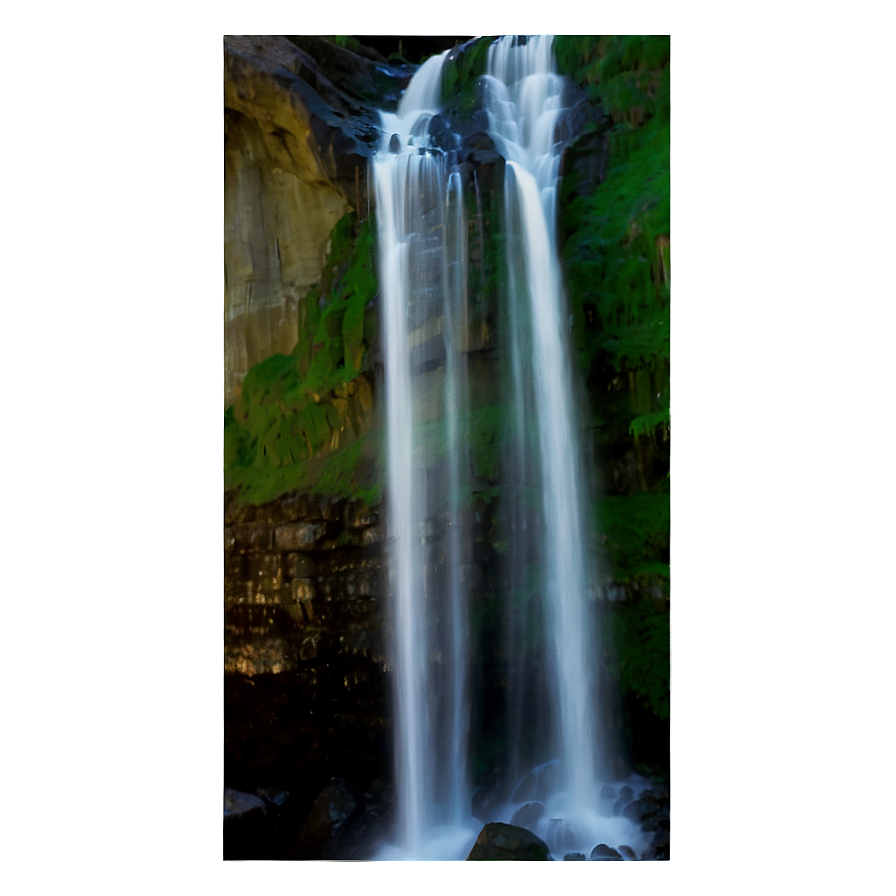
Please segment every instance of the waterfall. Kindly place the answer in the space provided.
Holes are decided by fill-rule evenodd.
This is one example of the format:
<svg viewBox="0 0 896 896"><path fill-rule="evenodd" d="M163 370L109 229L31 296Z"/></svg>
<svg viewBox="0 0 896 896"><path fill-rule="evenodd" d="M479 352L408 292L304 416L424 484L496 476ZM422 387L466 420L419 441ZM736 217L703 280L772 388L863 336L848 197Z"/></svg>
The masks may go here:
<svg viewBox="0 0 896 896"><path fill-rule="evenodd" d="M461 505L464 451L459 428L465 406L463 359L456 346L465 264L463 216L459 177L449 174L445 157L429 148L428 125L440 104L443 54L426 61L413 78L395 115L383 114L384 142L373 163L376 188L383 304L388 444L389 525L392 536L395 647L396 763L400 840L407 855L418 856L439 825L459 825L467 816L469 803L466 678L468 669L466 600L461 581L465 543ZM425 442L440 426L445 432L445 456L428 457ZM435 345L436 358L426 357Z"/></svg>
<svg viewBox="0 0 896 896"><path fill-rule="evenodd" d="M435 141L429 129L442 110L442 75L448 53L428 59L414 75L395 113L381 113L383 136L372 165L376 193L388 442L387 494L392 596L397 837L390 858L463 858L482 825L470 814L475 775L471 760L481 745L473 714L499 712L503 726L502 786L490 819L508 822L536 784L549 816L531 827L556 850L569 846L590 850L600 836L634 844L638 835L625 819L599 815L599 785L608 780L612 746L599 729L594 570L590 545L588 475L583 461L556 230L560 145L555 135L564 107L564 80L554 71L551 36L499 39L491 45L481 85L489 135L506 162L502 193L505 255L492 302L500 308L494 367L504 413L499 500L503 509L503 577L496 587L503 623L487 636L502 643L488 645L501 660L502 708L484 707L479 696L485 682L472 680L482 603L492 597L481 585L474 588L471 433L483 377L474 390L470 351L468 215L478 216L480 239L483 213L475 173L463 177L456 150L461 141Z"/></svg>
<svg viewBox="0 0 896 896"><path fill-rule="evenodd" d="M574 392L556 230L560 147L555 141L556 126L563 107L563 79L553 71L552 36L534 36L523 44L507 39L496 41L490 48L485 85L489 130L508 166L505 184L506 224L512 238L507 241L512 308L523 302L527 310L512 315L510 336L513 380L514 444L521 446L522 456L517 459L517 476L532 472L540 485L542 522L541 549L543 617L550 630L551 699L559 716L561 767L575 815L586 816L597 804L596 778L597 756L593 725L593 687L594 648L588 607L593 580L584 519L587 512L585 478L579 447L581 440L574 418L572 399ZM526 435L534 428L538 434L537 446L526 446ZM526 545L521 539L515 554L522 557Z"/></svg>

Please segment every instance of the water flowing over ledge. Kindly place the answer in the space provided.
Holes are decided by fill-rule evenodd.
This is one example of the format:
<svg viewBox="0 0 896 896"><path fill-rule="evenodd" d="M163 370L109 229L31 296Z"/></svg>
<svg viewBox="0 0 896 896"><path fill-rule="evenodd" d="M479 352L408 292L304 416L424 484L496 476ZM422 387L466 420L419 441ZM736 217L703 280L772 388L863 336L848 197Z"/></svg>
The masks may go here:
<svg viewBox="0 0 896 896"><path fill-rule="evenodd" d="M639 833L631 821L601 811L600 789L610 778L615 745L608 731L595 658L595 572L586 521L591 479L583 461L556 230L558 177L562 146L556 135L564 113L564 79L555 72L550 35L524 39L500 38L491 45L481 91L491 140L505 161L503 189L504 288L499 295L502 356L497 393L503 401L501 472L505 508L503 589L506 667L504 795L492 808L492 820L511 821L536 790L545 813L528 825L554 849L589 850L597 840L638 845ZM470 759L478 733L471 718L477 597L469 579L471 540L469 507L472 397L469 386L466 202L480 203L475 178L471 196L453 152L432 140L431 126L442 109L442 74L448 52L428 59L413 77L395 113L382 113L383 138L372 164L377 199L388 444L388 500L393 600L398 839L383 858L463 858L480 828L473 816ZM441 450L433 451L426 435L441 426ZM419 347L436 342L439 350L426 357Z"/></svg>

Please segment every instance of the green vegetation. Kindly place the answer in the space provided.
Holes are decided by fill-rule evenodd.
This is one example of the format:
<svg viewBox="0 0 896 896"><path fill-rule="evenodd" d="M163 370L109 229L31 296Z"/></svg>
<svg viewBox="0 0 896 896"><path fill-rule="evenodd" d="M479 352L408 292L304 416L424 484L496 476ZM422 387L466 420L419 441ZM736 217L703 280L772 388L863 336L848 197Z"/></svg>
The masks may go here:
<svg viewBox="0 0 896 896"><path fill-rule="evenodd" d="M669 615L668 602L647 597L615 603L610 614L612 636L618 661L620 681L623 690L635 694L659 719L668 720L670 712L669 677Z"/></svg>
<svg viewBox="0 0 896 896"><path fill-rule="evenodd" d="M596 513L599 531L603 532L605 537L604 552L614 571L616 581L625 582L636 576L658 574L668 576L668 564L670 513L670 496L667 492L643 492L639 494L623 496L619 495L605 497L599 502Z"/></svg>
<svg viewBox="0 0 896 896"><path fill-rule="evenodd" d="M326 40L352 52L357 52L361 46L359 41L353 36L321 36Z"/></svg>
<svg viewBox="0 0 896 896"><path fill-rule="evenodd" d="M496 37L483 37L463 45L461 49L450 53L443 69L442 96L444 103L463 119L468 118L476 109L478 94L477 86L479 78L486 72L488 48Z"/></svg>
<svg viewBox="0 0 896 896"><path fill-rule="evenodd" d="M632 694L661 719L669 718L669 543L670 509L668 440L669 434L670 296L670 141L669 38L664 36L586 37L556 37L554 47L559 69L583 90L590 113L587 124L568 150L561 192L563 257L578 358L595 405L595 444L607 470L637 469L637 473L620 477L594 509L604 565L627 599L612 602L608 616L623 691Z"/></svg>
<svg viewBox="0 0 896 896"><path fill-rule="evenodd" d="M275 354L247 372L238 401L225 412L225 487L238 489L241 500L259 504L289 489L302 488L321 494L356 494L370 501L381 489L368 436L374 408L368 349L377 337L377 318L370 303L376 292L374 265L375 235L370 220L358 224L352 212L336 223L330 238L330 247L320 283L312 288L300 304L296 346L290 355Z"/></svg>

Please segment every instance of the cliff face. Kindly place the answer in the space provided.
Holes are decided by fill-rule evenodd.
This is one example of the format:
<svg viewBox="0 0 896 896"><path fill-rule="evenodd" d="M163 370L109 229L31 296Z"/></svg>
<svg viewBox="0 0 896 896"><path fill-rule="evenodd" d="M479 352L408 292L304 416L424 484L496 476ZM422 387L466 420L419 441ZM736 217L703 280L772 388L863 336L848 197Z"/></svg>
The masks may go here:
<svg viewBox="0 0 896 896"><path fill-rule="evenodd" d="M248 790L277 781L311 801L333 775L388 778L386 543L377 517L382 496L379 329L372 185L368 187L368 158L378 140L375 109L394 105L412 70L312 37L238 37L225 39L225 481L228 492L225 540L226 769L227 785ZM555 41L558 61L577 95L563 167L560 232L574 340L591 415L586 427L603 480L594 511L600 523L607 612L634 759L662 766L668 737L669 511L669 39L573 37ZM502 265L500 234L502 159L495 150L475 101L487 41L474 41L454 55L446 69L446 110L435 138L457 153L468 198L466 216L471 273L464 350L468 352L474 406L469 420L477 534L476 561L484 595L499 586L489 578L497 535L500 414L495 372L495 292ZM444 353L439 318L420 318L413 337L415 369L438 385ZM485 657L482 680L500 681L502 657ZM433 426L433 451L445 435Z"/></svg>
<svg viewBox="0 0 896 896"><path fill-rule="evenodd" d="M225 162L225 408L234 401L247 370L274 354L291 352L298 340L300 303L312 285L320 281L331 231L340 217L367 207L366 158L378 135L373 127L374 105L357 94L375 89L394 90L402 83L402 74L383 75L372 62L317 38L227 37L224 46ZM324 72L317 58L335 72L344 72L343 87L337 87Z"/></svg>

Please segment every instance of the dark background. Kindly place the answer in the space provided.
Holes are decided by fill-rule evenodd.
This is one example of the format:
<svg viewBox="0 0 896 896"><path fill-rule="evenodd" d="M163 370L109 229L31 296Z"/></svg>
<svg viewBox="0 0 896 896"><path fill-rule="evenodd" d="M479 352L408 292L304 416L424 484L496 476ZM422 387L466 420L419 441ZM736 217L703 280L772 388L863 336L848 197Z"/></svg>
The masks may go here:
<svg viewBox="0 0 896 896"><path fill-rule="evenodd" d="M864 894L894 892L894 230L894 6L890 3L214 3L4 3L2 9L2 650L2 888L4 893L389 892ZM240 32L465 34L544 30L670 33L673 47L674 666L673 857L669 864L558 863L545 866L224 865L220 863L218 570L221 293L221 35Z"/></svg>

